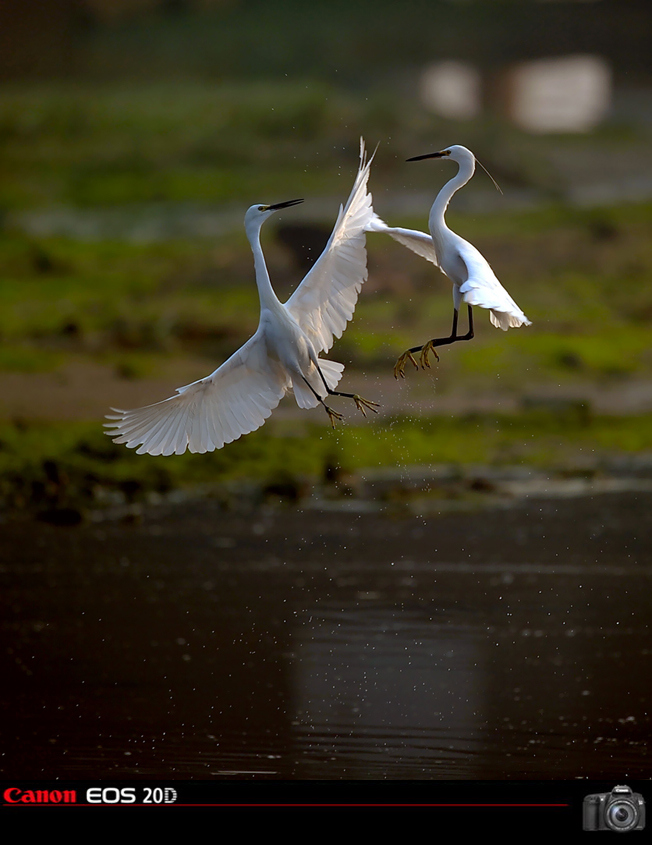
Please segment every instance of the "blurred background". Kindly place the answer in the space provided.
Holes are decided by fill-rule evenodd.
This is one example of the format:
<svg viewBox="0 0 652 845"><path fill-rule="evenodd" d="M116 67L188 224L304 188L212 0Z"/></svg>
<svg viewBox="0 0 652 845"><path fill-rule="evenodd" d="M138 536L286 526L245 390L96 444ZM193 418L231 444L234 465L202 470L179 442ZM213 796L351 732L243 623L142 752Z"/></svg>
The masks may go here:
<svg viewBox="0 0 652 845"><path fill-rule="evenodd" d="M3 632L2 769L7 777L442 778L649 779L650 503L652 488L652 7L648 0L457 0L4 0L0 5L0 547ZM279 298L288 297L324 244L357 171L360 136L375 153L370 182L375 209L388 223L426 230L429 206L455 168L447 161L404 162L455 143L471 148L503 189L500 194L482 169L452 200L447 223L481 250L533 325L503 333L477 308L475 340L442 348L439 363L395 381L393 365L402 351L450 331L452 285L434 267L378 233L367 238L370 272L352 322L328 356L347 365L341 386L382 404L378 415L366 420L343 400L333 401L346 420L333 431L322 408L302 412L288 396L262 428L212 454L152 458L113 444L101 431L105 412L161 401L182 385L209 374L255 331L260 309L243 215L251 203L307 198L266 223L261 241Z"/></svg>
<svg viewBox="0 0 652 845"><path fill-rule="evenodd" d="M652 144L651 8L645 0L483 2L444 0L321 2L234 0L5 0L0 11L0 493L7 508L48 512L71 506L77 515L105 501L128 502L187 483L254 475L299 493L304 479L414 464L528 464L598 474L618 460L647 460L652 408ZM490 327L486 313L477 313L475 341L444 349L439 365L395 383L391 367L402 350L448 332L451 318L451 284L431 266L378 234L368 237L369 273L353 322L330 354L347 365L345 383L383 405L370 427L356 414L326 438L322 409L300 414L288 398L264 428L212 456L142 460L102 436L100 423L109 406L131 407L163 399L176 387L209 373L256 330L258 307L251 257L241 224L250 203L304 196L307 203L274 218L263 232L263 244L278 295L286 298L322 247L355 175L360 135L376 153L370 184L377 212L391 224L426 229L429 204L453 171L445 162L404 163L409 157L459 142L470 147L503 188L500 195L482 170L452 202L448 224L478 246L534 325L505 334Z"/></svg>

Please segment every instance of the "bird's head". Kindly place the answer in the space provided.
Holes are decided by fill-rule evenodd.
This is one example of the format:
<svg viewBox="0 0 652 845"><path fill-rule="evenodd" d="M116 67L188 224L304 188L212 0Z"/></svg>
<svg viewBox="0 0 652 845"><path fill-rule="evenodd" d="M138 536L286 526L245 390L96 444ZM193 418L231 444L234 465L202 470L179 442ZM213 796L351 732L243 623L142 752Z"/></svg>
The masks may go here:
<svg viewBox="0 0 652 845"><path fill-rule="evenodd" d="M282 202L270 205L266 204L254 204L248 209L245 215L245 227L252 225L260 225L275 211L302 203L304 199L295 199L288 201Z"/></svg>
<svg viewBox="0 0 652 845"><path fill-rule="evenodd" d="M461 165L466 163L471 164L475 164L475 158L472 152L465 147L460 145L453 145L440 151L423 155L417 156L407 159L407 161L418 161L433 158L449 158Z"/></svg>

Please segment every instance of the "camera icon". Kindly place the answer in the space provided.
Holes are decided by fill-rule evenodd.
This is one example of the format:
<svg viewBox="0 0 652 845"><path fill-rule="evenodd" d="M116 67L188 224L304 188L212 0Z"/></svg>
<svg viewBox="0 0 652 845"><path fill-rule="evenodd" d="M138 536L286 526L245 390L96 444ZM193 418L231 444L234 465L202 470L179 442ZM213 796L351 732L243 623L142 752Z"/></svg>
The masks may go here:
<svg viewBox="0 0 652 845"><path fill-rule="evenodd" d="M610 830L618 832L624 832L634 830L643 830L645 826L645 803L641 794L635 793L627 786L614 786L610 793L592 794L585 797L583 803L583 829L588 831L603 830Z"/></svg>

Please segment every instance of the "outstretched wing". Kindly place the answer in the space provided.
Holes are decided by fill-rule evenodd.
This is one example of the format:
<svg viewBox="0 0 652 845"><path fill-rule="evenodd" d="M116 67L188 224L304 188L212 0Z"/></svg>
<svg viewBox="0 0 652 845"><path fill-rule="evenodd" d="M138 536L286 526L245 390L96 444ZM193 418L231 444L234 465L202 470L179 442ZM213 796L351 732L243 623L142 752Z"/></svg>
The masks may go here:
<svg viewBox="0 0 652 845"><path fill-rule="evenodd" d="M504 330L531 324L525 315L496 277L488 262L474 246L460 238L458 242L459 253L467 269L467 279L459 288L463 301L472 306L479 306L490 310L490 320L493 325Z"/></svg>
<svg viewBox="0 0 652 845"><path fill-rule="evenodd" d="M182 454L188 448L190 452L201 453L214 450L262 426L285 393L290 383L287 373L281 365L268 359L263 336L256 333L250 340L208 377L177 389L177 395L155 404L132 410L111 409L116 413L106 417L113 421L104 425L115 442L137 449L137 454L165 455Z"/></svg>
<svg viewBox="0 0 652 845"><path fill-rule="evenodd" d="M428 261L439 267L439 263L436 255L433 241L431 235L420 231L397 227L389 227L375 212L367 228L367 231L384 233L389 235L394 239Z"/></svg>
<svg viewBox="0 0 652 845"><path fill-rule="evenodd" d="M364 142L361 138L359 169L353 188L345 206L341 207L334 229L324 251L285 305L289 312L312 341L317 352L326 351L332 347L334 337L340 337L353 314L361 287L367 277L367 262L365 232L373 214L371 194L367 190L370 166L373 158L366 160Z"/></svg>

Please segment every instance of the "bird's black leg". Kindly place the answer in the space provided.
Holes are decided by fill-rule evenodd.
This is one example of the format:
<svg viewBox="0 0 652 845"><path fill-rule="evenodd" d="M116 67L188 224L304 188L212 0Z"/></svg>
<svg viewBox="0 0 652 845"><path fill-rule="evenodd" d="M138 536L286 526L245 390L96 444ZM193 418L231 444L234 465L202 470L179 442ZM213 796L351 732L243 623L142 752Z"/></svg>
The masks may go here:
<svg viewBox="0 0 652 845"><path fill-rule="evenodd" d="M342 420L343 416L326 405L324 401L315 390L305 377L301 376L317 400L323 405L329 416L332 428L335 428L335 420ZM327 386L325 385L327 390L328 390ZM323 374L322 377L323 380Z"/></svg>
<svg viewBox="0 0 652 845"><path fill-rule="evenodd" d="M363 398L360 395L331 390L328 385L321 369L317 364L317 369L326 390L329 395L345 397L353 399L358 409L362 412L363 416L366 416L365 407L377 414L376 408L379 407L379 404Z"/></svg>
<svg viewBox="0 0 652 845"><path fill-rule="evenodd" d="M458 309L454 310L452 327L450 336L446 338L438 338L428 341L425 345L412 348L407 351L400 356L394 368L394 374L396 378L400 377L404 378L404 370L406 361L409 360L413 363L416 369L418 369L418 365L413 353L420 352L420 363L422 368L430 367L428 356L431 350L435 355L438 361L439 359L435 348L441 346L448 345L458 341L465 341L474 338L473 314L471 305L467 305L468 312L469 328L465 335L457 335L458 319Z"/></svg>
<svg viewBox="0 0 652 845"><path fill-rule="evenodd" d="M473 339L474 335L473 316L472 306L467 304L468 314L468 323L469 327L466 335L462 336L456 336L455 340L468 340Z"/></svg>
<svg viewBox="0 0 652 845"><path fill-rule="evenodd" d="M420 360L422 368L429 367L428 355L431 350L434 352L436 358L439 359L434 347L448 345L458 341L465 341L474 338L473 317L472 306L467 304L469 327L465 335L457 335L458 319L458 311L454 309L453 323L451 331L451 335L447 338L440 338L431 340L421 348L421 353ZM409 351L417 351L419 347Z"/></svg>

